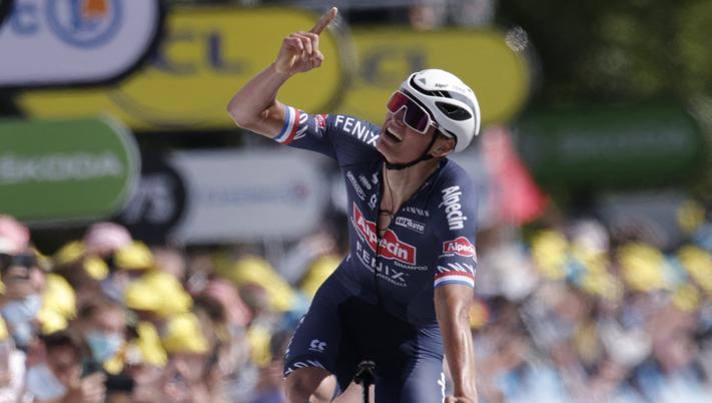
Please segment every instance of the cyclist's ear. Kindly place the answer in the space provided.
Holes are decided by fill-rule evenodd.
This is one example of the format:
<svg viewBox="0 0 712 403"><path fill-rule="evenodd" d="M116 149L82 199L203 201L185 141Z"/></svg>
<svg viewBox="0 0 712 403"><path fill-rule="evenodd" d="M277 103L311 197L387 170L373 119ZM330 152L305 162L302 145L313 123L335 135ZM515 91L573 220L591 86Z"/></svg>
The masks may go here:
<svg viewBox="0 0 712 403"><path fill-rule="evenodd" d="M456 141L454 138L446 136L439 132L435 134L437 136L435 141L430 151L431 155L436 158L443 157L455 150Z"/></svg>

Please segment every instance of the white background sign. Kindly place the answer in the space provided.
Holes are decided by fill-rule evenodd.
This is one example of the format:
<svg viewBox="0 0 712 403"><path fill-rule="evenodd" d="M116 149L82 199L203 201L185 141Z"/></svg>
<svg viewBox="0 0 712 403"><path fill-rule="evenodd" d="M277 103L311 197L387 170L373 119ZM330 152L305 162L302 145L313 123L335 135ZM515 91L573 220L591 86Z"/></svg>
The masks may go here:
<svg viewBox="0 0 712 403"><path fill-rule="evenodd" d="M138 64L158 35L160 22L161 8L159 0L16 0L12 11L0 28L0 55L4 55L0 64L0 87L41 86L104 82L116 78Z"/></svg>
<svg viewBox="0 0 712 403"><path fill-rule="evenodd" d="M262 151L224 151L180 152L173 155L171 162L184 180L187 196L187 205L183 220L178 225L171 237L175 241L187 243L205 243L231 241L258 241L271 238L292 239L302 236L315 228L320 218L327 196L325 182L311 153L272 150Z"/></svg>

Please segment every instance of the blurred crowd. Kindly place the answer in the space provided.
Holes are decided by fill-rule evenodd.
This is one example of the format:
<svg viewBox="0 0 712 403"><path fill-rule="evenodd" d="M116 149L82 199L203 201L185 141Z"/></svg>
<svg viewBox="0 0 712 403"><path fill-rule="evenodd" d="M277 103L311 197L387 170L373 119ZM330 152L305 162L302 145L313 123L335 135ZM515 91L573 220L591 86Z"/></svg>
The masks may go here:
<svg viewBox="0 0 712 403"><path fill-rule="evenodd" d="M612 230L594 217L565 218L548 216L524 234L507 227L491 228L478 236L477 302L471 317L478 359L478 381L481 401L493 402L709 402L712 391L712 222L707 221L702 206L690 202L681 207L677 215L680 227L688 235L675 245L657 246L654 237L639 228Z"/></svg>
<svg viewBox="0 0 712 403"><path fill-rule="evenodd" d="M150 247L134 239L124 227L107 221L91 225L83 236L46 255L34 247L27 226L8 216L0 216L0 275L2 282L0 334L0 402L217 402L282 403L282 357L289 338L319 284L337 267L342 255L335 240L325 232L310 236L292 246L276 261L252 246L207 249ZM478 361L478 386L481 402L707 402L712 392L712 224L699 206L690 205L678 216L688 238L673 247L658 247L637 232L613 232L595 218L545 218L525 229L497 224L478 233L479 261L471 325Z"/></svg>
<svg viewBox="0 0 712 403"><path fill-rule="evenodd" d="M307 308L307 299L289 285L264 258L242 252L236 260L224 253L193 252L165 247L151 248L133 239L125 227L107 222L93 224L81 240L71 241L48 257L34 248L27 227L10 216L0 216L0 263L2 286L0 333L0 402L11 402L281 402L281 360L290 331Z"/></svg>

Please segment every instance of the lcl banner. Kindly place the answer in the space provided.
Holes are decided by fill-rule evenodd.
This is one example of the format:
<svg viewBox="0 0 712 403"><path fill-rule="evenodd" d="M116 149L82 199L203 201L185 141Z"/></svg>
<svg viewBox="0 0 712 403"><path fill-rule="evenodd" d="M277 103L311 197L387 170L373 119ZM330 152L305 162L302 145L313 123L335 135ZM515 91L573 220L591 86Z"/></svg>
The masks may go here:
<svg viewBox="0 0 712 403"><path fill-rule="evenodd" d="M7 20L0 27L0 53L3 57L0 67L0 88L24 88L73 86L105 83L117 80L141 65L157 42L161 31L164 11L163 1L155 0L15 0Z"/></svg>
<svg viewBox="0 0 712 403"><path fill-rule="evenodd" d="M166 36L150 66L112 88L60 91L31 91L21 94L17 99L18 104L28 115L38 117L80 116L101 113L108 113L126 123L134 130L177 130L224 129L235 127L226 111L226 105L233 94L245 83L274 60L284 37L293 31L309 29L319 16L303 10L284 8L245 9L214 7L171 8ZM343 68L336 36L328 30L321 34L320 47L327 59L322 67L309 73L295 76L280 90L279 100L311 112L323 112L340 99L344 81Z"/></svg>
<svg viewBox="0 0 712 403"><path fill-rule="evenodd" d="M517 48L509 44L505 34L491 30L446 29L432 32L416 32L398 27L385 27L354 28L351 35L358 58L357 72L337 111L372 121L379 124L383 121L386 111L385 105L388 98L411 72L429 68L440 68L455 74L473 89L478 97L485 125L509 122L522 108L528 96L530 87L530 68L527 60Z"/></svg>

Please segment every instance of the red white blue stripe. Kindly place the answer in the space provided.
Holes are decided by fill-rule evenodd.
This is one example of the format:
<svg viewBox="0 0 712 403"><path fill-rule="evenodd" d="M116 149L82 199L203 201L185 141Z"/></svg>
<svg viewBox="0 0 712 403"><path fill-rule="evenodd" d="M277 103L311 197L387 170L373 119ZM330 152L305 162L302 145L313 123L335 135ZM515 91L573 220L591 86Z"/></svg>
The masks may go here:
<svg viewBox="0 0 712 403"><path fill-rule="evenodd" d="M449 267L439 266L437 268L437 272L434 278L434 287L450 284L462 284L474 288L474 268L472 265L461 263L448 263Z"/></svg>
<svg viewBox="0 0 712 403"><path fill-rule="evenodd" d="M293 140L296 133L299 125L300 111L297 109L290 106L286 106L285 113L285 121L283 126L281 130L278 135L273 139L278 142L284 144L289 144Z"/></svg>

